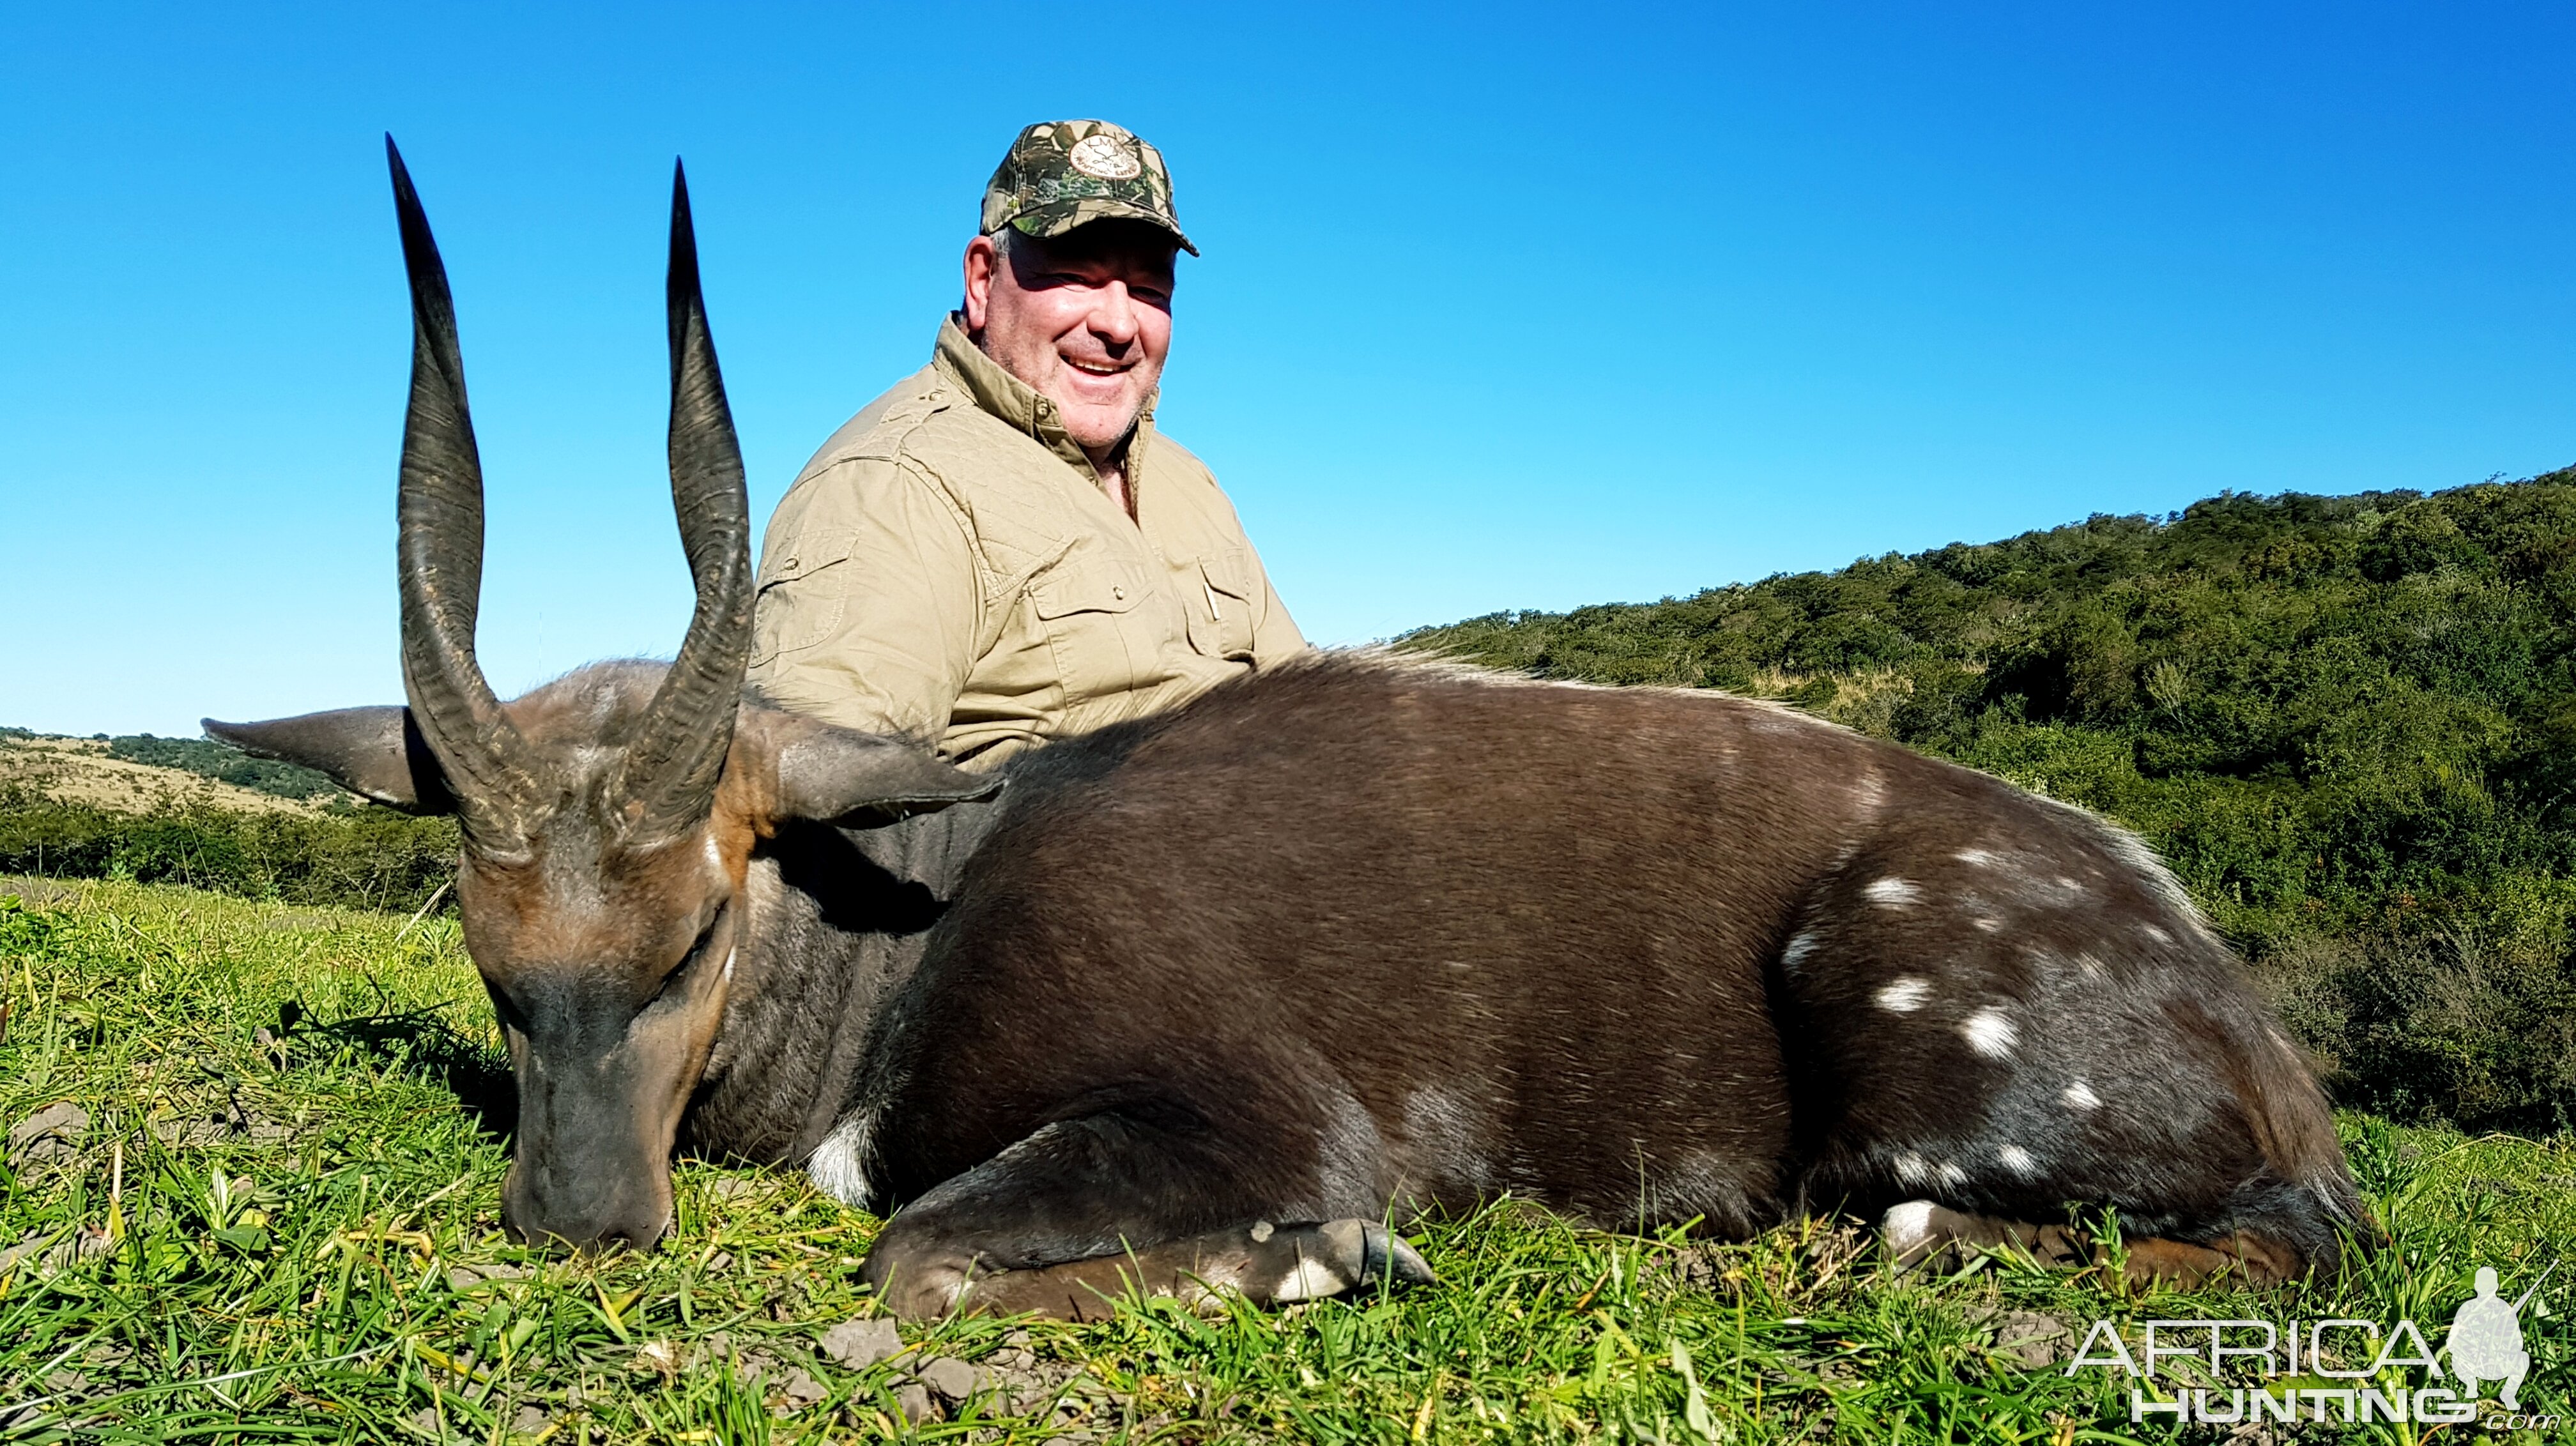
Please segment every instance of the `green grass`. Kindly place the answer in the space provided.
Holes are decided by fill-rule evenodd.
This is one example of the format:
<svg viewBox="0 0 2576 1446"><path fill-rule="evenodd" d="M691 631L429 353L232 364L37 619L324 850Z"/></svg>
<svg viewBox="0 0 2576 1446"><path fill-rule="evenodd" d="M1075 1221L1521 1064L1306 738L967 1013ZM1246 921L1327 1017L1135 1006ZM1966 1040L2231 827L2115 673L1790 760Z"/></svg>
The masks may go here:
<svg viewBox="0 0 2576 1446"><path fill-rule="evenodd" d="M2018 1363L1997 1328L2037 1312L2082 1331L2095 1318L2412 1316L2436 1339L2479 1263L2502 1268L2511 1292L2576 1251L2576 1147L2564 1139L2477 1138L2347 1117L2356 1163L2397 1244L2339 1287L2271 1296L2132 1294L2101 1270L2066 1275L1991 1256L1941 1278L1896 1279L1848 1224L1813 1222L1725 1248L1584 1231L1513 1205L1415 1232L1444 1283L1421 1292L1203 1319L1150 1305L1089 1328L960 1321L905 1335L918 1352L977 1360L1024 1348L1072 1379L1069 1411L1010 1416L987 1403L908 1429L897 1411L900 1363L842 1370L814 1349L826 1328L871 1309L854 1273L877 1222L814 1193L797 1174L681 1164L675 1237L649 1258L549 1259L512 1248L497 1229L505 1144L487 1123L508 1098L488 1011L449 921L263 904L184 889L108 883L22 886L36 902L0 906L0 1124L69 1100L91 1117L71 1154L0 1174L0 1247L33 1244L0 1282L0 1440L318 1440L785 1441L890 1437L1039 1441L1077 1430L1093 1439L1390 1441L2029 1441L2220 1439L2216 1429L2127 1424L2125 1380ZM2537 1368L2525 1405L2565 1411L2576 1327L2524 1313ZM772 1389L803 1370L822 1397L793 1410ZM2570 1299L2576 1264L2564 1264L2542 1301Z"/></svg>

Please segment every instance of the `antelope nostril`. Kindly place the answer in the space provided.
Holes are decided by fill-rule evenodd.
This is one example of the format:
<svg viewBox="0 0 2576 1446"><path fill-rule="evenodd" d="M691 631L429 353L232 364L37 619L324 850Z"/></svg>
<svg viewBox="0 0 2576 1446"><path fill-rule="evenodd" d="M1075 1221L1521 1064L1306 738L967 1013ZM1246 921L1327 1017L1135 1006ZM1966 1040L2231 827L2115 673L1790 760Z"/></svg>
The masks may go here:
<svg viewBox="0 0 2576 1446"><path fill-rule="evenodd" d="M650 1224L617 1225L603 1231L598 1238L585 1248L586 1252L600 1252L627 1248L644 1254L654 1250L667 1231L667 1221L658 1221Z"/></svg>

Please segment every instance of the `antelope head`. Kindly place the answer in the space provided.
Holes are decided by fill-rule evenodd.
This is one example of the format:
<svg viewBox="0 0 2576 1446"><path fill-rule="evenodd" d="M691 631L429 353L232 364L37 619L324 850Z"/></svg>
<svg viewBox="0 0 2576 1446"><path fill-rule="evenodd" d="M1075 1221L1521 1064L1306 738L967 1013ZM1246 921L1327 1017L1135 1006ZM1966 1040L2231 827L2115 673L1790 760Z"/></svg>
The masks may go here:
<svg viewBox="0 0 2576 1446"><path fill-rule="evenodd" d="M862 735L742 703L753 599L745 475L703 307L685 176L675 171L667 293L671 371L669 454L673 501L697 592L693 620L674 662L596 664L505 704L495 697L474 655L485 514L449 283L410 177L388 137L388 153L413 306L414 350L398 497L401 653L408 706L347 709L246 725L206 721L207 732L254 752L312 766L381 804L458 817L462 841L456 898L464 935L509 1045L520 1105L503 1218L523 1239L651 1246L671 1220L670 1154L684 1109L704 1074L752 928L743 883L754 845L783 820L927 809L990 793L994 787L902 741Z"/></svg>

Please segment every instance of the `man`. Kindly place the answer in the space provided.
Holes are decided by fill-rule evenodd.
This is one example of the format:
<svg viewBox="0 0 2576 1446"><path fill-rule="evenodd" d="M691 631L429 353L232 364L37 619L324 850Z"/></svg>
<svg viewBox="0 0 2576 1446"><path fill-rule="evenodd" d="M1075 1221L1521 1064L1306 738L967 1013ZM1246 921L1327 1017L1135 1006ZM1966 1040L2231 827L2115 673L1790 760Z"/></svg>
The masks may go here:
<svg viewBox="0 0 2576 1446"><path fill-rule="evenodd" d="M1074 120L1027 127L1005 157L984 194L981 231L964 252L964 306L941 324L931 365L870 403L816 452L772 518L760 568L751 682L777 704L839 725L923 737L956 764L979 770L1047 740L1172 707L1216 684L1304 648L1225 495L1198 459L1153 429L1153 406L1170 339L1175 252L1194 248L1179 228L1161 154L1115 124Z"/></svg>

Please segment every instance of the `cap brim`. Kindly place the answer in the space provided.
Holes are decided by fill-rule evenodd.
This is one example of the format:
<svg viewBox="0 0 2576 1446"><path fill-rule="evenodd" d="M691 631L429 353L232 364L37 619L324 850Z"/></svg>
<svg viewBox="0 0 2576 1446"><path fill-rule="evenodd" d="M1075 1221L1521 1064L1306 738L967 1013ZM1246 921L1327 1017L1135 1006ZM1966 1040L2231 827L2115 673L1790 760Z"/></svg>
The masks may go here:
<svg viewBox="0 0 2576 1446"><path fill-rule="evenodd" d="M1197 257L1201 253L1191 240L1166 218L1149 209L1126 202L1094 197L1030 206L1005 223L1024 234L1041 239L1057 237L1098 221L1129 220L1145 223L1172 237L1180 248Z"/></svg>

